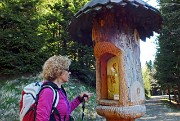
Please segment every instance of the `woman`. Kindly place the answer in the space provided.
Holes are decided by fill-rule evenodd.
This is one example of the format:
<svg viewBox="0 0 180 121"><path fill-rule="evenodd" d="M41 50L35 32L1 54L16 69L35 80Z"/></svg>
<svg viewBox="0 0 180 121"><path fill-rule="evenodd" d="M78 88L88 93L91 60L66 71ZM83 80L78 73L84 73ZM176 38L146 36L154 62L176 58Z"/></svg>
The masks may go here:
<svg viewBox="0 0 180 121"><path fill-rule="evenodd" d="M68 57L63 56L59 55L61 56L53 56L48 59L44 64L43 67L42 76L46 81L43 83L51 82L57 86L59 95L59 101L57 107L56 107L58 112L59 112L61 120L54 112L53 117L57 121L69 121L71 112L85 99L86 102L88 99L92 94L93 93L83 93L78 96L72 101L70 102L67 97L65 92L62 86L65 83L69 81L69 79L71 72L69 71L69 67L71 63L70 59L66 58ZM53 98L54 95L52 90L50 88L46 88L42 90L39 96L39 97L36 114L36 121L48 121L52 120L52 115L51 116Z"/></svg>

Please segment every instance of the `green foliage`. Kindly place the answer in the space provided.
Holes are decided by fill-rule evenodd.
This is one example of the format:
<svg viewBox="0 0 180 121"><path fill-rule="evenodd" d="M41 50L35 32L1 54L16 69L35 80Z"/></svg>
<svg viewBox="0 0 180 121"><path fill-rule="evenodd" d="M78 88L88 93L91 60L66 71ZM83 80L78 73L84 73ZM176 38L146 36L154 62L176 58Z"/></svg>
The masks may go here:
<svg viewBox="0 0 180 121"><path fill-rule="evenodd" d="M162 86L160 87L169 88L176 88L180 93L180 82L179 84L180 78L180 48L180 33L180 9L179 4L180 4L179 0L159 0L160 8L161 13L163 18L163 24L161 32L159 38L158 47L156 55L155 64L156 72L155 77L158 81L158 83ZM180 95L179 98L180 100Z"/></svg>
<svg viewBox="0 0 180 121"><path fill-rule="evenodd" d="M159 0L160 6L160 10L163 17L164 23L162 27L161 33L159 37L159 43L158 41L159 48L157 49L155 65L157 71L156 72L156 76L155 74L156 79L158 79L160 84L170 84L175 85L173 84L178 84L180 79L180 54L179 56L180 50L180 39L179 41L180 35L180 20L180 11L179 4L178 0Z"/></svg>
<svg viewBox="0 0 180 121"><path fill-rule="evenodd" d="M146 66L142 69L142 73L144 84L145 94L147 98L154 95L159 95L159 93L160 85L156 82L158 81L154 78L154 74L156 73L155 67L154 69L154 65L151 60L148 62L146 62Z"/></svg>
<svg viewBox="0 0 180 121"><path fill-rule="evenodd" d="M77 44L73 44L79 49L74 49L75 47L71 48L73 52L73 53L74 54L69 57L72 58L72 64L70 68L73 76L82 81L92 86L95 86L96 82L96 78L95 75L96 77L95 63L95 59L93 55L93 48L86 45L82 46L84 45L79 44L75 43Z"/></svg>
<svg viewBox="0 0 180 121"><path fill-rule="evenodd" d="M179 111L180 107L180 105L172 103L170 100L166 99L161 99L161 103L162 101L164 105L165 104L167 107L172 109L176 111Z"/></svg>
<svg viewBox="0 0 180 121"><path fill-rule="evenodd" d="M43 5L39 5L40 9L42 9L38 12L42 14L41 15L43 23L41 26L41 30L42 28L48 35L46 38L46 43L44 46L47 52L50 52L50 55L58 54L65 55L69 55L73 54L73 52L71 48L75 47L76 49L78 48L73 45L77 43L75 43L71 40L67 32L70 21L77 10L78 11L86 2L86 0L80 0L82 1L76 0L55 0L50 2L48 1L43 1Z"/></svg>
<svg viewBox="0 0 180 121"><path fill-rule="evenodd" d="M1 48L0 57L0 67L1 71L0 74L16 74L26 72L26 73L31 72L35 72L35 71L40 69L38 65L41 64L44 60L45 55L43 53L41 49L43 45L43 36L39 34L37 28L39 24L39 20L35 17L37 17L36 12L36 6L37 0L26 0L28 1L20 0L9 0L11 1L6 1L2 3L2 5L0 9L1 13L0 20L0 50Z"/></svg>
<svg viewBox="0 0 180 121"><path fill-rule="evenodd" d="M86 91L94 93L94 94L88 101L85 105L85 115L84 119L86 120L90 120L98 118L97 117L96 111L95 107L96 109L96 104L93 102L96 102L96 99L95 88L90 86L85 85L79 82L75 79L71 79L69 83L64 85L66 89L69 99L72 100L78 95L76 94L79 94L83 92L88 92ZM81 119L82 113L82 106L80 103L80 106L74 110L72 114L74 118L78 121L82 120Z"/></svg>
<svg viewBox="0 0 180 121"><path fill-rule="evenodd" d="M18 121L19 119L18 113L19 111L19 104L21 96L22 87L23 87L29 83L34 81L35 80L37 79L33 77L30 78L22 78L16 79L12 81L8 80L0 80L1 83L0 84L1 89L0 96L1 96L0 101L1 102L0 109L0 114L1 112L0 119L3 121L9 120Z"/></svg>
<svg viewBox="0 0 180 121"><path fill-rule="evenodd" d="M0 68L1 70L0 75L5 74L9 75L21 73L34 73L39 72L44 61L51 56L60 54L63 55L67 55L73 60L72 65L72 71L75 72L79 79L95 85L95 62L93 54L93 47L83 46L73 41L69 36L67 32L70 21L75 13L81 9L89 0L53 0L49 1L45 0L4 0L0 5L0 50L1 48L0 57Z"/></svg>
<svg viewBox="0 0 180 121"><path fill-rule="evenodd" d="M146 65L142 70L142 73L144 84L145 93L146 97L150 97L152 95L150 94L151 86L152 77L151 72L151 67L147 62Z"/></svg>

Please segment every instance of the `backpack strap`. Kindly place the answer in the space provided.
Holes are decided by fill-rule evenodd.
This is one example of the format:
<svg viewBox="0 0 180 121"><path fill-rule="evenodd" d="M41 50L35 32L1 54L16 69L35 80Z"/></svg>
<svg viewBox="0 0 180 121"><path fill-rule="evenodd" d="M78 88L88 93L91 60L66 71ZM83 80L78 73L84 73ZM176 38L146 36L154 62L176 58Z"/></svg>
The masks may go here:
<svg viewBox="0 0 180 121"><path fill-rule="evenodd" d="M53 114L54 112L58 117L60 121L61 121L60 113L59 112L56 107L57 107L57 105L59 101L59 95L58 90L61 90L59 88L55 83L51 82L45 82L42 86L41 91L45 88L51 88L53 92L54 96L53 98L52 109L50 117L50 119L54 119L55 121L55 118ZM39 96L38 97L39 99Z"/></svg>
<svg viewBox="0 0 180 121"><path fill-rule="evenodd" d="M54 89L60 90L59 89L59 87L54 83L50 81L46 81L48 82L45 82L41 85L43 86L48 85L52 87Z"/></svg>
<svg viewBox="0 0 180 121"><path fill-rule="evenodd" d="M55 116L54 118L54 114L58 116L59 120L60 121L61 121L61 119L59 111L58 112L57 108L55 108L54 111L50 116L50 121L53 120L51 121L56 121Z"/></svg>
<svg viewBox="0 0 180 121"><path fill-rule="evenodd" d="M63 86L61 84L61 91L65 94L66 98L67 96L66 92Z"/></svg>
<svg viewBox="0 0 180 121"><path fill-rule="evenodd" d="M51 114L54 110L54 107L55 109L59 101L59 95L58 91L49 85L44 85L41 89L40 93L43 89L48 88L50 88L53 92L53 96L54 94L53 98L52 109ZM38 95L38 99L39 97L40 92Z"/></svg>

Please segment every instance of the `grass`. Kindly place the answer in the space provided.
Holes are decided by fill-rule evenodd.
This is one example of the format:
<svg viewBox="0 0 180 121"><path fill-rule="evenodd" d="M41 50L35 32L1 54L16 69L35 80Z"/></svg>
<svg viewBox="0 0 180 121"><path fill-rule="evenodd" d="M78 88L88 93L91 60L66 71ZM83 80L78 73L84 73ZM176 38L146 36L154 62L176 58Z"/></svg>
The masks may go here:
<svg viewBox="0 0 180 121"><path fill-rule="evenodd" d="M19 104L21 97L21 92L24 86L25 86L30 83L42 80L39 77L35 76L36 77L30 76L28 77L23 77L15 79L9 80L4 79L0 79L0 89L1 87L0 96L1 97L0 100L1 103L0 108L0 121L19 121ZM96 98L95 88L88 86L79 82L75 79L71 79L68 83L64 85L65 89L66 89L69 100L71 100L76 97L79 93L86 91L94 93L94 95L90 98L88 102L86 103L84 120L87 121L98 120L102 119L101 117L97 115L95 107L96 107ZM77 121L81 121L82 111L82 107L80 103L80 106L73 111L72 115L75 119Z"/></svg>
<svg viewBox="0 0 180 121"><path fill-rule="evenodd" d="M30 83L42 80L37 76L29 76L27 77L15 78L11 79L1 78L0 81L0 103L1 101L0 108L0 121L19 121L19 102L21 98L21 92L24 86L25 86ZM71 79L68 83L64 85L65 88L67 92L69 100L71 100L75 98L79 93L86 91L94 93L94 94L89 100L86 104L85 112L84 121L101 121L105 119L97 115L96 110L96 93L95 88L79 82L79 81L75 79ZM72 114L75 119L75 121L81 121L82 111L82 106L80 105L79 107L74 110ZM164 103L170 108L172 108L176 110L179 110L179 104L178 106L173 104L168 101L168 99L162 99L164 100L160 100Z"/></svg>
<svg viewBox="0 0 180 121"><path fill-rule="evenodd" d="M172 109L179 110L180 109L180 105L176 103L175 104L172 100L171 103L169 99L161 99L162 102L170 108Z"/></svg>

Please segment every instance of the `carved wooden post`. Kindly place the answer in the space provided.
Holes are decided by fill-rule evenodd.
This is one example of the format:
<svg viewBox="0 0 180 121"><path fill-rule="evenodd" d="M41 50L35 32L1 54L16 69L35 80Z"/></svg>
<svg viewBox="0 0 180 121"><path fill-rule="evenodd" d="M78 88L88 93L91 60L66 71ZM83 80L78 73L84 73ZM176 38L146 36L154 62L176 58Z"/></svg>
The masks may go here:
<svg viewBox="0 0 180 121"><path fill-rule="evenodd" d="M76 40L83 43L89 44L93 44L94 49L94 53L96 60L96 83L97 103L98 105L96 109L98 114L105 117L109 121L133 121L137 118L141 117L145 112L146 109L144 104L145 98L142 76L141 72L140 53L140 39L144 41L146 37L149 37L153 35L152 31L158 32L162 21L161 17L158 11L144 2L140 0L116 0L113 2L109 0L92 0L83 8L79 11L71 21L69 31L72 37Z"/></svg>

